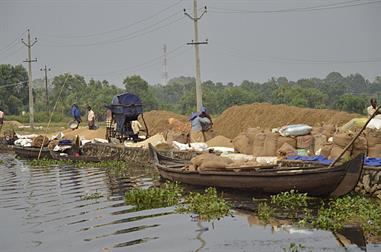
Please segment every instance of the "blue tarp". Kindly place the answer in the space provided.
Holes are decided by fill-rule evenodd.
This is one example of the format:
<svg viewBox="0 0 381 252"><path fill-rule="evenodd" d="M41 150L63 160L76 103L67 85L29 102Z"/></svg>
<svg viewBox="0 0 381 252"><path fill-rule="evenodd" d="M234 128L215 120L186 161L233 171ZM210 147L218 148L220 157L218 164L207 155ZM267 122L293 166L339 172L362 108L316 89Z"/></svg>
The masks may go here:
<svg viewBox="0 0 381 252"><path fill-rule="evenodd" d="M306 156L290 156L286 158L289 160L294 160L311 161L315 161L321 163L319 164L329 165L332 161L321 155L319 156L314 156L310 157ZM381 158L374 158L367 157L364 161L364 165L366 166L381 167Z"/></svg>
<svg viewBox="0 0 381 252"><path fill-rule="evenodd" d="M112 102L110 105L106 106L108 108L115 114L123 114L126 118L128 121L135 120L137 119L138 115L143 113L143 110L141 100L139 96L129 93L123 93L125 94L118 95L113 97Z"/></svg>
<svg viewBox="0 0 381 252"><path fill-rule="evenodd" d="M319 164L329 165L332 161L321 155L317 156L311 156L313 157L305 156L290 156L286 158L289 160L294 160L309 161L313 161L321 163Z"/></svg>

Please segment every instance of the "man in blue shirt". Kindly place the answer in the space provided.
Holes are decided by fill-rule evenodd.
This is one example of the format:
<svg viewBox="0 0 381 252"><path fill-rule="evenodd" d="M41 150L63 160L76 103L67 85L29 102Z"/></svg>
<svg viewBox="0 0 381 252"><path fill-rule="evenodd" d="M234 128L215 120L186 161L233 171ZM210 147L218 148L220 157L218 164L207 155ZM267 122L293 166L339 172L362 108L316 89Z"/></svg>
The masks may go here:
<svg viewBox="0 0 381 252"><path fill-rule="evenodd" d="M74 119L77 123L77 126L76 128L77 130L81 121L80 111L78 106L75 104L73 104L71 108L71 113Z"/></svg>

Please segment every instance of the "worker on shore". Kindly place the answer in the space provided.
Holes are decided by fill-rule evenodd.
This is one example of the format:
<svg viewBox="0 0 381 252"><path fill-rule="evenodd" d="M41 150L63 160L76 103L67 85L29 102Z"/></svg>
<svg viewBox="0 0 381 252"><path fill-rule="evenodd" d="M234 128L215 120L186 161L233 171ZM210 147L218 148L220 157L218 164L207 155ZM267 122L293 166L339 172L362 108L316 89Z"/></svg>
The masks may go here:
<svg viewBox="0 0 381 252"><path fill-rule="evenodd" d="M200 110L200 114L199 117L204 118L208 118L210 122L211 123L209 123L206 125L211 127L213 124L212 119L209 113L207 112L205 107L203 105Z"/></svg>
<svg viewBox="0 0 381 252"><path fill-rule="evenodd" d="M88 126L89 130L94 130L95 128L95 114L91 107L89 106L87 107L88 111Z"/></svg>
<svg viewBox="0 0 381 252"><path fill-rule="evenodd" d="M0 110L0 133L1 131L3 126L4 120L4 112Z"/></svg>
<svg viewBox="0 0 381 252"><path fill-rule="evenodd" d="M79 125L81 122L80 110L78 106L79 105L73 104L71 108L71 113L74 119L77 123L77 127L74 129L78 129Z"/></svg>
<svg viewBox="0 0 381 252"><path fill-rule="evenodd" d="M206 142L207 140L205 133L207 131L211 128L211 121L206 117L200 117L201 113L195 112L193 112L189 118L189 121L191 121L191 125L190 140L192 142Z"/></svg>
<svg viewBox="0 0 381 252"><path fill-rule="evenodd" d="M139 122L138 120L135 120L131 121L131 125L133 136L132 134L132 139L135 143L136 142L139 140L139 132L142 128L142 126Z"/></svg>
<svg viewBox="0 0 381 252"><path fill-rule="evenodd" d="M111 109L107 109L106 112L106 138L108 141L109 142L112 140L110 139L115 137L115 129L114 124L115 126L113 115Z"/></svg>
<svg viewBox="0 0 381 252"><path fill-rule="evenodd" d="M372 105L367 108L368 117L370 118L375 112L377 108L377 100L375 98L371 98L370 102L371 104ZM381 119L381 111L378 111L375 117L375 118L380 119Z"/></svg>

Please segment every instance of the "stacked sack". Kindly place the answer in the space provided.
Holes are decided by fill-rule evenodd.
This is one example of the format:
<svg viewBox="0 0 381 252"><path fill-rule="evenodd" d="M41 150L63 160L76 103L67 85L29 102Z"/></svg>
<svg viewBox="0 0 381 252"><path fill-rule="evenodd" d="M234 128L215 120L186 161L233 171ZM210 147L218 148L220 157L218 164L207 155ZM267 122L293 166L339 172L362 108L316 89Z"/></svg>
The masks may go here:
<svg viewBox="0 0 381 252"><path fill-rule="evenodd" d="M40 135L36 137L35 137L32 142L32 145L30 146L37 148L41 148L42 146L44 147L48 146L49 142L49 139L45 136Z"/></svg>
<svg viewBox="0 0 381 252"><path fill-rule="evenodd" d="M380 158L381 156L381 131L368 129L366 133L367 147L368 153L368 157L376 157Z"/></svg>
<svg viewBox="0 0 381 252"><path fill-rule="evenodd" d="M354 134L350 133L336 133L333 137L333 143L332 148L328 157L329 159L333 160L337 158L343 151L347 145L351 142L354 136ZM368 142L366 138L363 136L359 136L352 146L343 154L342 159L346 160L352 158L353 158L362 153L366 154L368 146Z"/></svg>
<svg viewBox="0 0 381 252"><path fill-rule="evenodd" d="M190 165L185 169L191 171L195 171L200 170L198 171L218 170L222 170L226 168L227 166L233 162L230 158L224 157L209 153L203 153L191 159L191 165Z"/></svg>
<svg viewBox="0 0 381 252"><path fill-rule="evenodd" d="M241 133L236 137L232 140L235 151L239 152L239 153L251 155L252 154L253 146L254 141L257 134L262 132L260 128L248 128L246 131Z"/></svg>

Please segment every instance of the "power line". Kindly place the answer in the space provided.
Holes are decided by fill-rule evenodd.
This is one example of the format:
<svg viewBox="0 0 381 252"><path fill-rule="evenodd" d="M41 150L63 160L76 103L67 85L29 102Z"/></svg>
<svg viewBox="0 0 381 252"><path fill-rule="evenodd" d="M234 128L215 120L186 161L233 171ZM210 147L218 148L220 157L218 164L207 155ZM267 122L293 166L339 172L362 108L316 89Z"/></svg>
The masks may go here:
<svg viewBox="0 0 381 252"><path fill-rule="evenodd" d="M360 2L360 0L356 0L354 1L349 1L331 4L311 6L307 7L297 8L293 8L273 10L252 10L232 9L216 7L210 7L210 12L218 14L256 14L277 13L300 12L306 12L326 10L346 8L361 6L381 3L381 0L372 1L364 2ZM359 3L354 3L357 2Z"/></svg>
<svg viewBox="0 0 381 252"><path fill-rule="evenodd" d="M177 15L179 15L179 13L175 13L159 21L152 25L146 27L140 30L115 38L107 40L89 43L77 44L69 44L53 45L44 43L45 45L59 47L82 47L91 46L102 45L121 42L133 39L153 32L164 28L176 23L185 18L182 16L179 18L160 26L156 26L159 24L164 22ZM156 27L151 29L148 29L152 27ZM141 32L144 31L146 32Z"/></svg>
<svg viewBox="0 0 381 252"><path fill-rule="evenodd" d="M254 55L247 52L242 53L237 49L232 48L228 48L224 46L220 46L216 45L216 47L220 47L219 53L225 54L236 57L241 58L249 58L254 61L259 62L265 62L295 64L307 64L305 63L314 64L346 64L367 63L374 63L381 62L381 57L368 58L346 59L304 59L290 58L274 57Z"/></svg>
<svg viewBox="0 0 381 252"><path fill-rule="evenodd" d="M15 46L19 40L27 31L25 31L22 33L16 38L11 42L4 47L2 48L0 48L0 52L5 51L3 50L7 50Z"/></svg>
<svg viewBox="0 0 381 252"><path fill-rule="evenodd" d="M58 35L50 35L48 34L44 36L51 37L59 38L63 39L82 38L92 37L111 33L125 30L130 28L141 23L143 23L153 18L178 5L185 0L181 0L172 4L165 8L160 10L149 16L134 22L128 25L102 32L85 34L81 35L64 36Z"/></svg>
<svg viewBox="0 0 381 252"><path fill-rule="evenodd" d="M97 76L103 76L111 74L118 73L128 70L134 69L148 65L153 63L157 61L162 59L162 55L160 55L143 62L139 64L123 68L117 70L104 73L100 74L86 74L84 75ZM185 46L186 45L182 44L171 50L167 52L167 55L173 54L174 53Z"/></svg>
<svg viewBox="0 0 381 252"><path fill-rule="evenodd" d="M6 56L0 58L2 60L8 59L11 55L12 56L22 50L20 49L23 49L23 46L18 46L20 47L16 48L17 49L10 52L8 52L5 54Z"/></svg>
<svg viewBox="0 0 381 252"><path fill-rule="evenodd" d="M24 81L17 83L10 84L6 85L1 85L0 83L0 88L11 87L18 86L19 85L28 83L27 79L26 81Z"/></svg>

